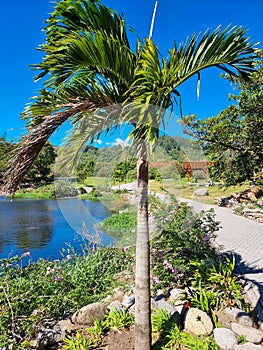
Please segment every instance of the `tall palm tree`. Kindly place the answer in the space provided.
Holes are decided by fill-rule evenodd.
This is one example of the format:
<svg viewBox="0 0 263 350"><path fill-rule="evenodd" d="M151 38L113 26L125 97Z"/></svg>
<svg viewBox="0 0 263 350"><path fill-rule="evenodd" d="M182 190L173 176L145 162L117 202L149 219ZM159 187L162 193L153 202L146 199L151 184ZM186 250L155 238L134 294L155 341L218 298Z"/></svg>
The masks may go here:
<svg viewBox="0 0 263 350"><path fill-rule="evenodd" d="M138 41L136 51L132 50L128 40L124 18L95 0L58 0L53 12L46 22L46 41L41 48L45 55L41 63L32 67L40 72L36 79L45 78L44 87L25 110L23 117L28 120L29 134L22 139L15 156L11 159L4 190L8 194L13 194L21 180L30 167L45 143L56 129L68 119L72 123L73 129L66 145L70 151L70 159L74 160L72 150L77 155L80 148L88 141L92 141L103 131L107 131L125 121L132 124L134 128L131 135L138 147L138 183L139 187L137 241L136 246L136 293L135 338L136 350L148 350L151 346L150 297L150 263L148 217L148 176L147 143L157 141L160 124L164 121L165 109L173 107L175 99L180 97L178 88L184 81L197 74L199 87L200 73L205 68L216 67L232 76L247 79L254 68L253 61L255 54L254 45L245 36L245 31L241 28L217 28L213 31L208 31L202 35L193 35L184 44L171 48L167 60L161 56L151 38Z"/></svg>

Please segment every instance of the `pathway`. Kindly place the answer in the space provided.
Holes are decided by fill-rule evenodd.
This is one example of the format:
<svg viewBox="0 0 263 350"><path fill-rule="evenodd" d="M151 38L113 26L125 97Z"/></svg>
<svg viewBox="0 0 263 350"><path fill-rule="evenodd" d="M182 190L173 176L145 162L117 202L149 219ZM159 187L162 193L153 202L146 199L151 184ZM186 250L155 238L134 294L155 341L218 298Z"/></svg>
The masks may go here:
<svg viewBox="0 0 263 350"><path fill-rule="evenodd" d="M220 222L221 227L217 234L216 243L220 252L225 252L234 255L236 260L237 271L244 284L247 295L260 318L262 324L263 326L263 224L234 214L230 208L219 207L215 205L211 205L181 198L180 201L186 202L197 212L204 210L214 209L216 216L216 220Z"/></svg>

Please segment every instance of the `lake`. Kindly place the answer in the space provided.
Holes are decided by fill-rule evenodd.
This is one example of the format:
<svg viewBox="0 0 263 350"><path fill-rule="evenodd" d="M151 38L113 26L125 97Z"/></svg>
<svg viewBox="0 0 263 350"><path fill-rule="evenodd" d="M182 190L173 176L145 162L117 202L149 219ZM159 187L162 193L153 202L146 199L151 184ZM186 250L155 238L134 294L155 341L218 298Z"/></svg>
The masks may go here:
<svg viewBox="0 0 263 350"><path fill-rule="evenodd" d="M86 200L73 199L39 200L27 199L11 201L3 197L0 197L0 258L4 258L11 257L15 255L21 255L26 252L30 252L30 257L35 261L42 257L46 259L56 259L61 258L61 248L67 248L70 244L76 251L81 251L81 245L88 240L83 237L83 225L88 233L94 237L95 229L95 225L111 215L110 211L102 203ZM103 246L114 245L114 239L101 232L100 233Z"/></svg>

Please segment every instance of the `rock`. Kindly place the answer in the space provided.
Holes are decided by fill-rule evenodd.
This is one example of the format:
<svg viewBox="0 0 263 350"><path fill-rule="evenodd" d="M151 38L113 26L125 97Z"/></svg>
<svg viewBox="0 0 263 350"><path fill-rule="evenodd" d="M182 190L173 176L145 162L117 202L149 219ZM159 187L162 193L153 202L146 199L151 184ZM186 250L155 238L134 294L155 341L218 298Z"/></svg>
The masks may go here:
<svg viewBox="0 0 263 350"><path fill-rule="evenodd" d="M111 304L113 302L117 301L121 302L121 301L124 297L124 293L120 288L116 288L112 290L112 294L107 295L101 302L107 304Z"/></svg>
<svg viewBox="0 0 263 350"><path fill-rule="evenodd" d="M135 296L133 295L131 296L125 297L122 302L121 305L127 309L132 306L135 302Z"/></svg>
<svg viewBox="0 0 263 350"><path fill-rule="evenodd" d="M198 188L200 189L196 189L194 192L194 195L199 196L207 196L208 194L208 189L206 188Z"/></svg>
<svg viewBox="0 0 263 350"><path fill-rule="evenodd" d="M135 304L133 304L129 309L129 314L135 316Z"/></svg>
<svg viewBox="0 0 263 350"><path fill-rule="evenodd" d="M213 329L213 325L211 320L209 316L204 312L196 308L190 308L187 313L186 315L184 327L185 327L185 331L187 331L196 335L207 335L212 333Z"/></svg>
<svg viewBox="0 0 263 350"><path fill-rule="evenodd" d="M181 300L186 298L186 294L184 290L178 288L174 288L169 291L169 301L174 301Z"/></svg>
<svg viewBox="0 0 263 350"><path fill-rule="evenodd" d="M155 309L158 310L162 309L167 311L171 316L171 317L175 319L175 321L179 326L181 322L181 318L179 312L168 302L163 299L155 301Z"/></svg>
<svg viewBox="0 0 263 350"><path fill-rule="evenodd" d="M234 346L234 350L260 350L260 349L262 350L263 348L261 345L257 345L250 342L248 342L248 343L236 345Z"/></svg>
<svg viewBox="0 0 263 350"><path fill-rule="evenodd" d="M72 320L73 324L79 325L92 326L94 322L95 319L101 320L104 315L106 311L107 306L105 304L99 303L92 303L94 304L90 304L83 307L77 312L72 316Z"/></svg>
<svg viewBox="0 0 263 350"><path fill-rule="evenodd" d="M230 350L234 349L234 346L238 343L234 333L232 330L225 328L216 328L213 330L214 338L214 339L216 343L221 349L226 350Z"/></svg>
<svg viewBox="0 0 263 350"><path fill-rule="evenodd" d="M123 290L119 289L121 288L116 288L112 290L113 294L113 300L122 300L124 298L124 294Z"/></svg>
<svg viewBox="0 0 263 350"><path fill-rule="evenodd" d="M231 330L232 328L233 332L240 336L240 335L244 335L246 337L247 341L257 344L259 344L261 343L263 338L263 334L261 330L256 329L252 327L249 327L241 325L236 323L232 323L231 326Z"/></svg>
<svg viewBox="0 0 263 350"><path fill-rule="evenodd" d="M122 309L122 305L121 302L116 300L117 301L112 301L111 303L107 305L107 309L111 310L113 309L120 310Z"/></svg>
<svg viewBox="0 0 263 350"><path fill-rule="evenodd" d="M230 308L225 308L223 311L223 313L229 321L235 322L242 325L252 327L253 323L253 321L246 312L238 308L232 307L228 307Z"/></svg>
<svg viewBox="0 0 263 350"><path fill-rule="evenodd" d="M155 303L155 308L158 309L163 309L165 310L172 315L176 313L177 313L176 309L168 302L163 299L159 299L161 300L156 300Z"/></svg>
<svg viewBox="0 0 263 350"><path fill-rule="evenodd" d="M255 186L251 186L251 187L237 194L236 199L240 202L246 201L250 201L254 202L263 195L263 190L259 187Z"/></svg>
<svg viewBox="0 0 263 350"><path fill-rule="evenodd" d="M79 328L80 327L78 327L72 323L70 319L65 319L67 320L61 320L54 326L54 330L61 332L63 339L66 333L70 333L74 331Z"/></svg>
<svg viewBox="0 0 263 350"><path fill-rule="evenodd" d="M159 289L158 291L157 289L155 300L157 301L162 299L166 299L166 297L167 297L165 292L161 289Z"/></svg>
<svg viewBox="0 0 263 350"><path fill-rule="evenodd" d="M53 345L54 345L59 342L64 338L65 334L63 334L60 330L46 329L41 329L38 335L38 340L37 338L38 345L38 349L44 349L48 348Z"/></svg>

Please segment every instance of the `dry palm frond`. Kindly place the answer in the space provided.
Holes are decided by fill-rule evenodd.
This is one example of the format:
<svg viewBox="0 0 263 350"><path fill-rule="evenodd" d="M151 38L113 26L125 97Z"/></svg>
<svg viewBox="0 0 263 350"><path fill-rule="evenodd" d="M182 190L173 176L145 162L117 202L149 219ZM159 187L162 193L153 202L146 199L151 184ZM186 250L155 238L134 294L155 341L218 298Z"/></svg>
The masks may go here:
<svg viewBox="0 0 263 350"><path fill-rule="evenodd" d="M77 114L83 113L90 110L94 110L98 108L104 107L109 104L109 101L102 103L87 101L78 101L67 106L67 108L51 116L48 116L40 125L27 135L23 137L14 156L9 161L7 165L7 169L4 175L5 181L2 190L3 194L8 195L13 195L16 191L18 186L31 166L45 144L54 131L62 125L67 120L71 117Z"/></svg>

